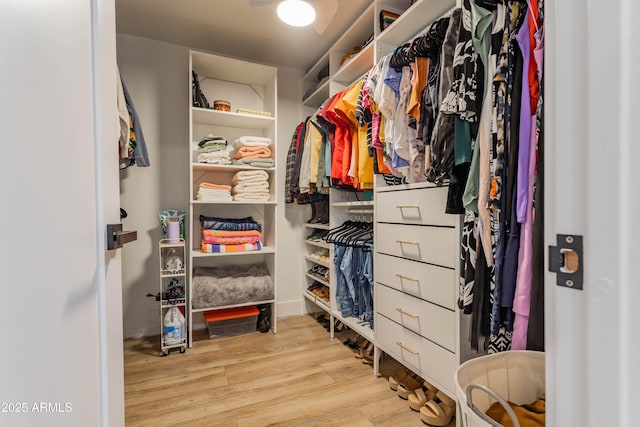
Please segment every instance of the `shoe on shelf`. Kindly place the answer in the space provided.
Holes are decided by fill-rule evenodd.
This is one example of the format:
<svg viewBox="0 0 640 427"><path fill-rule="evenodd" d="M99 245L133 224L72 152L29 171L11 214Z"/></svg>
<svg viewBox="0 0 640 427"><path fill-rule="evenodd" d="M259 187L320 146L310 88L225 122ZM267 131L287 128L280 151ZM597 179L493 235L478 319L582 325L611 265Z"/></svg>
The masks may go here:
<svg viewBox="0 0 640 427"><path fill-rule="evenodd" d="M434 386L428 382L424 381L421 387L416 389L411 393L408 396L409 405L412 410L419 412L422 406L424 406L428 401L433 400L436 396L436 394L439 390Z"/></svg>
<svg viewBox="0 0 640 427"><path fill-rule="evenodd" d="M434 426L445 426L449 425L456 409L456 403L451 398L441 391L438 391L434 399L427 402L420 410L420 418L425 423Z"/></svg>

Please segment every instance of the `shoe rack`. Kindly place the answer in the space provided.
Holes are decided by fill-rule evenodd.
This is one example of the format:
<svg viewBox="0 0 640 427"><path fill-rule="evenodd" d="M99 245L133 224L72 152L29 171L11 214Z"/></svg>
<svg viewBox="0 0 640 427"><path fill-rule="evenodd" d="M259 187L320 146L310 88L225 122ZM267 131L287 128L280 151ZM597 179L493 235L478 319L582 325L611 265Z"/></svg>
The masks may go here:
<svg viewBox="0 0 640 427"><path fill-rule="evenodd" d="M330 297L330 270L331 266L330 247L323 239L330 228L329 219L329 195L323 195L319 200L310 202L311 210L311 215L305 224L303 259L305 268L302 293L311 306L306 308L308 312L321 311L328 313L330 317L330 323L333 324L333 318L331 314Z"/></svg>

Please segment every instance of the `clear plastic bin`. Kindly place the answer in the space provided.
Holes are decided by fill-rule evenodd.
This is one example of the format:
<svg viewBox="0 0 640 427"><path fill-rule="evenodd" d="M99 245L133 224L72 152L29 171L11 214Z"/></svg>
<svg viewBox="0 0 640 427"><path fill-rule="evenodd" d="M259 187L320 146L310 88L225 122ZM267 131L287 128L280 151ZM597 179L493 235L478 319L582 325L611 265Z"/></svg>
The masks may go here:
<svg viewBox="0 0 640 427"><path fill-rule="evenodd" d="M226 337L255 332L257 327L257 322L259 311L255 306L233 308L204 312L204 317L207 324L210 339L222 337Z"/></svg>

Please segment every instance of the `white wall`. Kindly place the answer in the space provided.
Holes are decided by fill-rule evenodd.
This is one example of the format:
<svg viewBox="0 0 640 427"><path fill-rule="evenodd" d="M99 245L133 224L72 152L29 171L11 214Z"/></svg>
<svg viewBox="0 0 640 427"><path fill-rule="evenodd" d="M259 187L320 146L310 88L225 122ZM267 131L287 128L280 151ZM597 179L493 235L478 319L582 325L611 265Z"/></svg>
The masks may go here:
<svg viewBox="0 0 640 427"><path fill-rule="evenodd" d="M123 254L123 308L125 337L136 337L160 334L159 306L155 299L146 297L147 293L155 294L159 291L157 242L161 235L158 216L159 210L176 209L189 210L188 192L188 108L190 97L190 77L188 73L188 48L143 38L120 34L117 37L118 61L123 79L131 96L141 122L150 157L151 167L145 168L131 167L121 173L121 206L130 214L123 222L125 228L138 230L138 242L125 246ZM278 317L302 313L301 285L302 262L290 262L301 258L303 207L283 204L286 156L293 131L303 117L301 102L303 70L283 67L278 70L278 143L277 151L278 181L281 188L276 189L279 202L277 209L277 262L276 275Z"/></svg>

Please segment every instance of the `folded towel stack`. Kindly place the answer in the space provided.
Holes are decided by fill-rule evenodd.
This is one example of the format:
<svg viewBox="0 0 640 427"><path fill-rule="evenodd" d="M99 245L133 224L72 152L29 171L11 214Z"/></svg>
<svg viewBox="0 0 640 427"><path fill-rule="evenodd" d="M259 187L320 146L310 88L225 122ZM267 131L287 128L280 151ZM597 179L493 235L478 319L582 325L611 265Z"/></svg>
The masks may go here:
<svg viewBox="0 0 640 427"><path fill-rule="evenodd" d="M208 217L200 215L202 237L201 242L201 251L207 253L221 253L259 250L262 248L261 239L261 225L250 217L239 219Z"/></svg>
<svg viewBox="0 0 640 427"><path fill-rule="evenodd" d="M255 136L243 136L234 141L233 145L235 152L232 162L234 165L249 166L261 168L268 168L273 167L275 163L272 157L272 153L270 146L272 142L270 138Z"/></svg>
<svg viewBox="0 0 640 427"><path fill-rule="evenodd" d="M225 165L231 164L230 152L227 141L222 137L209 134L201 139L198 144L197 155L197 162L202 163Z"/></svg>
<svg viewBox="0 0 640 427"><path fill-rule="evenodd" d="M241 171L235 174L232 179L233 186L231 190L234 201L250 200L253 201L268 201L270 196L269 193L269 176L266 171L258 170L248 170L246 171Z"/></svg>
<svg viewBox="0 0 640 427"><path fill-rule="evenodd" d="M231 186L227 185L214 184L212 183L204 182L199 185L198 191L196 195L196 199L202 201L210 202L225 201L232 201L231 192Z"/></svg>

